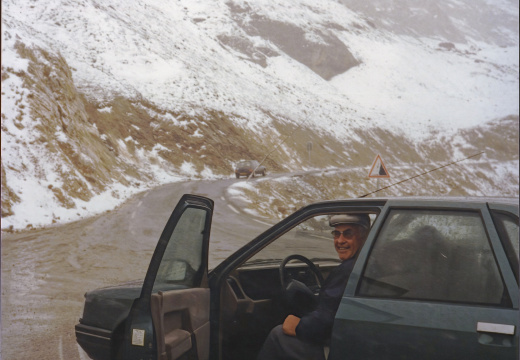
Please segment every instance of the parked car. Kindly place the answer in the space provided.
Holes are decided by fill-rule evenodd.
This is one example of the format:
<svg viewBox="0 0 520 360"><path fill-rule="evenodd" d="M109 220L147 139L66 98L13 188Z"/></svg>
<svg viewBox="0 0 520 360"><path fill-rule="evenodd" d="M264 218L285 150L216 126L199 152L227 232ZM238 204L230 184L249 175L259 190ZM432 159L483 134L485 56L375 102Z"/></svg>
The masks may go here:
<svg viewBox="0 0 520 360"><path fill-rule="evenodd" d="M241 161L236 164L235 171L236 178L239 178L241 176L249 177L252 173L252 178L256 175L266 176L266 170L265 166L259 164L259 162L255 160L244 160L246 161Z"/></svg>
<svg viewBox="0 0 520 360"><path fill-rule="evenodd" d="M137 282L86 292L83 316L75 328L77 341L92 359L177 359L187 355L189 359L254 359L270 329L281 322L298 305L286 301L287 283L296 279L315 291L319 286L316 270L325 278L338 263L328 224L328 216L340 213L367 213L371 219L371 229L348 280L335 320L329 350L328 360L354 359L517 359L519 351L519 264L518 199L486 198L449 198L357 199L320 202L302 208L251 241L209 272L207 266L208 246L214 201L200 196L184 195L171 215L157 245L144 281ZM296 253L311 260L314 266L283 261Z"/></svg>

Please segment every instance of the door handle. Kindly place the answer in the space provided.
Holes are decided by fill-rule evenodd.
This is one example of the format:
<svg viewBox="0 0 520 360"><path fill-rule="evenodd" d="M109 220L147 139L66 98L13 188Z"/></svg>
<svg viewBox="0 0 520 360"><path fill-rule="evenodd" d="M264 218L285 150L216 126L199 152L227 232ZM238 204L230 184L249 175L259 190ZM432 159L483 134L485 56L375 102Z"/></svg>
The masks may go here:
<svg viewBox="0 0 520 360"><path fill-rule="evenodd" d="M515 326L513 325L500 324L483 322L478 322L477 325L477 332L493 333L498 334L510 335L514 335L515 333Z"/></svg>

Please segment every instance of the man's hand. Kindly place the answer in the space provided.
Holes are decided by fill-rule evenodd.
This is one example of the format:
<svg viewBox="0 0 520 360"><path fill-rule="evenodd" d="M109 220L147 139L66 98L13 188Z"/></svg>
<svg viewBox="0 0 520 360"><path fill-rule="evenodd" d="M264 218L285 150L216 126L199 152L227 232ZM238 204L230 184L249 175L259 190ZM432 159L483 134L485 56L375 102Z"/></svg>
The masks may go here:
<svg viewBox="0 0 520 360"><path fill-rule="evenodd" d="M300 321L300 318L293 315L289 315L285 320L282 327L283 331L286 335L292 336L296 336L296 328Z"/></svg>

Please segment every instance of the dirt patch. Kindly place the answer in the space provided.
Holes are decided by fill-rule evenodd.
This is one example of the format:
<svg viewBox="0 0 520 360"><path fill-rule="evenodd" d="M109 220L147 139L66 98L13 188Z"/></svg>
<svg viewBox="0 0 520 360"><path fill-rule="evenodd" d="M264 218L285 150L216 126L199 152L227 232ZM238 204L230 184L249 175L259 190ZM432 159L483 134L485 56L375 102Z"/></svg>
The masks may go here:
<svg viewBox="0 0 520 360"><path fill-rule="evenodd" d="M264 16L256 14L247 4L243 7L231 3L227 3L233 14L233 18L249 36L257 36L264 39L268 42L275 44L280 50L307 67L326 80L343 73L361 63L352 54L344 43L333 34L309 29L303 29L293 24L270 19ZM249 44L236 40L232 41L228 38L223 39L242 52L253 52ZM259 62L263 64L262 60L267 56L277 56L276 48L267 53L263 52ZM316 39L311 42L311 38Z"/></svg>

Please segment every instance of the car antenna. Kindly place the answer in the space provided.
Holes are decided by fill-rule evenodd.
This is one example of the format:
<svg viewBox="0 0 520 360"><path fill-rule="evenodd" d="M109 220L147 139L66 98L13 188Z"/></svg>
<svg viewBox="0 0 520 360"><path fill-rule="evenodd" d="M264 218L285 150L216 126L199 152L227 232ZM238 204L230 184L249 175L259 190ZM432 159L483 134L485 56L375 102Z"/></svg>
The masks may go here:
<svg viewBox="0 0 520 360"><path fill-rule="evenodd" d="M286 140L293 136L296 131L300 128L307 122L308 122L310 118L306 117L300 124L297 124L296 128L288 135L278 144L266 155L265 156L259 164L247 178L246 181L248 181L256 170L270 155L272 153L278 149ZM306 113L306 111L303 112Z"/></svg>
<svg viewBox="0 0 520 360"><path fill-rule="evenodd" d="M393 186L396 185L403 183L407 181L418 177L432 172L438 170L442 168L447 167L462 161L478 156L484 153L483 151L478 153L477 153L462 159L457 160L447 164L441 166L422 173L418 174L406 179L400 181L389 185L358 197L359 198L363 198Z"/></svg>

